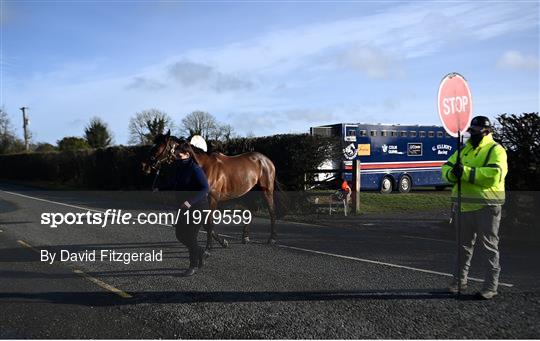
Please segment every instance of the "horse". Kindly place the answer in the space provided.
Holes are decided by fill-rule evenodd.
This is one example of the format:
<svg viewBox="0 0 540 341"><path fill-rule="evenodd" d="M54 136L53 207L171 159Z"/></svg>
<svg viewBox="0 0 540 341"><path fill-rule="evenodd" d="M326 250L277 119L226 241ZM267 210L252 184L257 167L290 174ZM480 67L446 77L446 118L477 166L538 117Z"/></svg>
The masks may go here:
<svg viewBox="0 0 540 341"><path fill-rule="evenodd" d="M281 190L280 185L277 181L275 167L272 161L263 154L256 152L248 152L233 156L227 156L221 153L208 153L197 147L192 145L194 152L193 158L200 165L207 177L210 186L209 197L210 210L216 210L220 202L242 197L252 190L256 189L260 190L266 203L270 218L270 236L267 244L275 244L277 236L275 224L277 217L276 202L274 198L275 190ZM176 146L185 141L170 135L170 130L165 134L157 134L147 160L142 162L142 171L149 175L153 170L158 171L163 163L170 164L179 157L175 153ZM224 238L220 238L214 231L213 224L207 224L207 249L212 249L212 238L216 239L223 247L227 247L228 243ZM242 243L249 243L249 223L243 227Z"/></svg>

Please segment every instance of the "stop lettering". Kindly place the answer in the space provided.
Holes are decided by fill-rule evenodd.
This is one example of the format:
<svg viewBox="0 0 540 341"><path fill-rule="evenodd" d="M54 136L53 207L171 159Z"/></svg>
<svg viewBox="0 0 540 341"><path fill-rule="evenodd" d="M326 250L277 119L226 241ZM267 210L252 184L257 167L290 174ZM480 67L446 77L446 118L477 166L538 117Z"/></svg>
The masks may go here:
<svg viewBox="0 0 540 341"><path fill-rule="evenodd" d="M472 99L469 87L465 79L460 74L452 73L444 77L439 87L438 98L438 109L440 118L445 128L449 135L456 137L458 136L458 131L464 133L469 126L472 114Z"/></svg>

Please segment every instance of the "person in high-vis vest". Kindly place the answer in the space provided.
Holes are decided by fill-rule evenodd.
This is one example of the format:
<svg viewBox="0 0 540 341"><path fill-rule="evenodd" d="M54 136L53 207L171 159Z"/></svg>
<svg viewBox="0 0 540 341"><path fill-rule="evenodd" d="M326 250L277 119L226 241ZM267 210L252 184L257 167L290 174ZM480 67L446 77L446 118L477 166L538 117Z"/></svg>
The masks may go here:
<svg viewBox="0 0 540 341"><path fill-rule="evenodd" d="M453 280L449 287L450 292L457 293L458 285L464 290L467 286L467 279L475 242L480 248L485 273L483 287L476 295L482 299L490 299L497 295L498 281L500 272L498 244L499 240L499 227L501 216L501 207L505 200L505 178L508 171L506 150L492 138L492 126L488 118L483 116L476 116L472 120L468 130L470 137L461 150L461 162L457 164L457 153L454 153L442 167L442 178L453 185L452 200L456 200L458 187L457 182L461 178L462 202L461 210L460 249L460 254Z"/></svg>

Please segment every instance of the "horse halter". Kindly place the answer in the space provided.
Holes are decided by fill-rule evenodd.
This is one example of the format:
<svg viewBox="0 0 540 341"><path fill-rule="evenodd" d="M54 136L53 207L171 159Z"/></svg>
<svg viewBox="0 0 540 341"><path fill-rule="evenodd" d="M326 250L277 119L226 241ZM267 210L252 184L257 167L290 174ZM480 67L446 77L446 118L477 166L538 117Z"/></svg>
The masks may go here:
<svg viewBox="0 0 540 341"><path fill-rule="evenodd" d="M150 161L153 163L151 167L156 170L160 170L161 163L166 162L164 163L169 164L174 161L176 157L175 153L177 145L175 141L174 142L172 138L168 137L166 145L162 152L158 154L160 155L150 157Z"/></svg>

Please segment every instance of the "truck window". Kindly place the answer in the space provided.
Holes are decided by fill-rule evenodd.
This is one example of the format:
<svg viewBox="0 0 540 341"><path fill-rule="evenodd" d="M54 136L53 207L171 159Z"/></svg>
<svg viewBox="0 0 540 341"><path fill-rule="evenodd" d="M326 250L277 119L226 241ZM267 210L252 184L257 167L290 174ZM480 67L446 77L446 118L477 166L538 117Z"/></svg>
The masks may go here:
<svg viewBox="0 0 540 341"><path fill-rule="evenodd" d="M367 136L367 130L359 130L359 136L363 137Z"/></svg>
<svg viewBox="0 0 540 341"><path fill-rule="evenodd" d="M407 131L401 131L400 134L401 137L407 137Z"/></svg>
<svg viewBox="0 0 540 341"><path fill-rule="evenodd" d="M377 131L375 130L371 130L370 132L370 136L375 137L377 136Z"/></svg>
<svg viewBox="0 0 540 341"><path fill-rule="evenodd" d="M347 141L356 141L356 127L352 126L346 126L345 129L345 135L344 140Z"/></svg>
<svg viewBox="0 0 540 341"><path fill-rule="evenodd" d="M384 130L381 131L381 136L386 137L384 136L388 136L388 131Z"/></svg>
<svg viewBox="0 0 540 341"><path fill-rule="evenodd" d="M443 136L444 136L442 131L438 131L437 134L437 138L443 138Z"/></svg>
<svg viewBox="0 0 540 341"><path fill-rule="evenodd" d="M409 134L409 136L415 138L417 136L417 132L415 131L410 131Z"/></svg>
<svg viewBox="0 0 540 341"><path fill-rule="evenodd" d="M433 131L429 131L428 134L429 139L430 138L434 138L435 136L435 132Z"/></svg>
<svg viewBox="0 0 540 341"><path fill-rule="evenodd" d="M424 131L420 131L419 134L420 139L421 138L425 138L426 136L426 132Z"/></svg>
<svg viewBox="0 0 540 341"><path fill-rule="evenodd" d="M398 132L394 130L392 131L391 132L391 136L393 137L397 137L398 136Z"/></svg>

